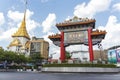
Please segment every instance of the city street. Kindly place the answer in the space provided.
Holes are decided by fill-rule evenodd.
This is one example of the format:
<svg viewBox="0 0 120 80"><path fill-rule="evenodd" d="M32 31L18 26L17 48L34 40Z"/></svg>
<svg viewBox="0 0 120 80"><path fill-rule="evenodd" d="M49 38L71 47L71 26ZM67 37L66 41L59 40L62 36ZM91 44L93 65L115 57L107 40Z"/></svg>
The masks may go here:
<svg viewBox="0 0 120 80"><path fill-rule="evenodd" d="M120 80L120 73L102 73L104 74L100 73L93 73L95 74L91 73L44 73L30 72L0 72L0 80Z"/></svg>

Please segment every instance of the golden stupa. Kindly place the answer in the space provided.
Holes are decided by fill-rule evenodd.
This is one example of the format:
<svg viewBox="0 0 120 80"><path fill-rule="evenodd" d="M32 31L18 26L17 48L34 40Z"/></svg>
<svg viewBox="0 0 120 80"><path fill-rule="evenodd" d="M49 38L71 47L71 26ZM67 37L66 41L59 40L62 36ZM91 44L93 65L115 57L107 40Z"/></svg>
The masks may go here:
<svg viewBox="0 0 120 80"><path fill-rule="evenodd" d="M19 28L12 36L13 37L25 37L30 40L30 38L27 32L26 27L26 21L25 20L26 16L26 12L25 10L24 17L21 24Z"/></svg>
<svg viewBox="0 0 120 80"><path fill-rule="evenodd" d="M29 37L27 30L26 29L26 9L24 15L24 16L20 26L18 29L12 36L14 39L13 40L8 47L8 48L14 46L26 47L25 44L21 44L21 40L18 39L18 37L24 37L28 39L28 43L30 39L30 35Z"/></svg>

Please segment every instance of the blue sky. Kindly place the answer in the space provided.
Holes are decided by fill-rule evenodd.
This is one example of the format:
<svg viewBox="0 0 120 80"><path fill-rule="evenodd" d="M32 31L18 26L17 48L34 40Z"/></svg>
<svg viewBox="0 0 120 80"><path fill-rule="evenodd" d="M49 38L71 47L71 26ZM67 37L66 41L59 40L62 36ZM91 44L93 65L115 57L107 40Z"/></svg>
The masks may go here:
<svg viewBox="0 0 120 80"><path fill-rule="evenodd" d="M55 26L56 23L62 22L67 19L71 18L74 16L82 17L82 18L86 17L91 18L95 18L96 20L96 27L97 29L106 30L107 32L107 34L105 38L102 42L104 50L112 46L120 44L120 35L119 37L120 31L120 0L26 0L28 1L27 8L27 29L31 37L33 36L42 37L46 40L50 42L50 51L52 52L54 51L59 52L59 48L52 44L52 42L47 38L49 34L54 34L59 32ZM12 39L11 35L17 30L23 17L24 10L25 8L24 4L24 0L4 0L0 2L0 46L1 46L5 49L9 44ZM78 50L80 47L79 45L75 46L74 50ZM71 46L67 48L68 51L73 49L74 46Z"/></svg>

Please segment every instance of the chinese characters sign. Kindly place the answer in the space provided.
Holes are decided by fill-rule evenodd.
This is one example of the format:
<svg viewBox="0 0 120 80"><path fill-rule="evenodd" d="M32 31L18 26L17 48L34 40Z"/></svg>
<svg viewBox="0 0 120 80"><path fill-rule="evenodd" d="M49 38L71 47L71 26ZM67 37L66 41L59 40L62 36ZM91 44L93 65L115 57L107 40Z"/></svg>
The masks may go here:
<svg viewBox="0 0 120 80"><path fill-rule="evenodd" d="M71 44L79 44L77 43L82 44L88 39L88 35L87 31L78 31L74 32L65 32L64 35L64 43Z"/></svg>

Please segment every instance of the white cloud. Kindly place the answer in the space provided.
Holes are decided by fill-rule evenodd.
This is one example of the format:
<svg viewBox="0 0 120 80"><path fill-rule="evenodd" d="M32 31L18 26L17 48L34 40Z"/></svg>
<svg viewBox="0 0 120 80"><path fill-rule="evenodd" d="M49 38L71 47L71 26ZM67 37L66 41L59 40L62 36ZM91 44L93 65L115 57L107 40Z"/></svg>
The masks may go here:
<svg viewBox="0 0 120 80"><path fill-rule="evenodd" d="M120 11L120 3L115 4L113 5L113 9L116 11Z"/></svg>
<svg viewBox="0 0 120 80"><path fill-rule="evenodd" d="M7 15L9 19L13 20L15 22L19 22L23 19L24 13L17 11L15 11L9 10ZM28 9L26 11L26 19L30 19L31 17L34 13L35 12L33 12Z"/></svg>
<svg viewBox="0 0 120 80"><path fill-rule="evenodd" d="M41 25L37 22L33 20L27 20L27 24L26 27L27 25L27 30L30 31L31 31L37 27L38 26L39 26Z"/></svg>
<svg viewBox="0 0 120 80"><path fill-rule="evenodd" d="M45 40L49 42L49 44L52 44L52 41L47 37L50 35L56 34L52 32L48 32L47 34L42 36L44 39Z"/></svg>
<svg viewBox="0 0 120 80"><path fill-rule="evenodd" d="M96 13L104 11L108 9L110 5L111 1L112 0L90 0L90 1L87 5L85 2L76 6L75 8L74 15L80 17L90 17L90 18L94 16Z"/></svg>
<svg viewBox="0 0 120 80"><path fill-rule="evenodd" d="M5 21L3 13L0 12L0 25L4 24Z"/></svg>
<svg viewBox="0 0 120 80"><path fill-rule="evenodd" d="M19 11L13 11L9 10L7 15L9 19L13 20L7 23L10 23L8 24L14 27L16 25L13 25L17 23L17 25L19 28L24 15L24 13L20 13ZM33 12L28 9L27 8L26 15L26 26L28 27L26 27L28 31L29 32L33 30L37 27L41 25L40 24L32 19L31 20L31 16L33 16L34 12Z"/></svg>
<svg viewBox="0 0 120 80"><path fill-rule="evenodd" d="M43 31L45 33L50 31L51 27L55 25L56 15L54 13L50 13L47 17L42 23Z"/></svg>
<svg viewBox="0 0 120 80"><path fill-rule="evenodd" d="M5 22L4 14L0 12L0 32L1 35L4 30L2 26L1 25L3 25Z"/></svg>
<svg viewBox="0 0 120 80"><path fill-rule="evenodd" d="M21 13L18 11L13 11L9 10L7 15L9 19L13 20L15 22L20 22L18 21L22 20L23 13Z"/></svg>
<svg viewBox="0 0 120 80"><path fill-rule="evenodd" d="M107 49L108 48L116 45L120 45L120 34L119 36L120 32L120 22L118 22L118 20L116 16L111 15L109 18L107 23L105 27L103 26L99 26L99 29L106 30L107 32L105 39L102 41L103 47L103 48Z"/></svg>
<svg viewBox="0 0 120 80"><path fill-rule="evenodd" d="M34 12L29 10L28 8L26 11L26 19L31 19L31 18L34 14Z"/></svg>
<svg viewBox="0 0 120 80"><path fill-rule="evenodd" d="M53 44L50 46L51 51L50 49L50 52L48 53L53 54L55 55L53 55L53 59L60 59L60 47L56 46ZM53 53L57 53L55 54ZM51 48L51 47L52 47L53 48Z"/></svg>
<svg viewBox="0 0 120 80"><path fill-rule="evenodd" d="M8 17L8 19L11 19L7 22L9 27L9 28L3 32L3 30L0 35L0 40L5 40L11 38L11 35L15 32L17 31L18 27L20 27L20 25L24 15L24 13L20 13L19 11L13 11L9 10L7 15ZM40 24L32 19L31 20L31 16L33 16L34 12L33 12L29 10L27 10L26 15L26 24L27 26L26 27L28 32L31 33L34 29L40 25Z"/></svg>
<svg viewBox="0 0 120 80"><path fill-rule="evenodd" d="M1 34L0 35L0 41L4 40L2 41L7 40L9 40L7 41L11 40L11 35L18 29L16 28L12 28L6 31Z"/></svg>

